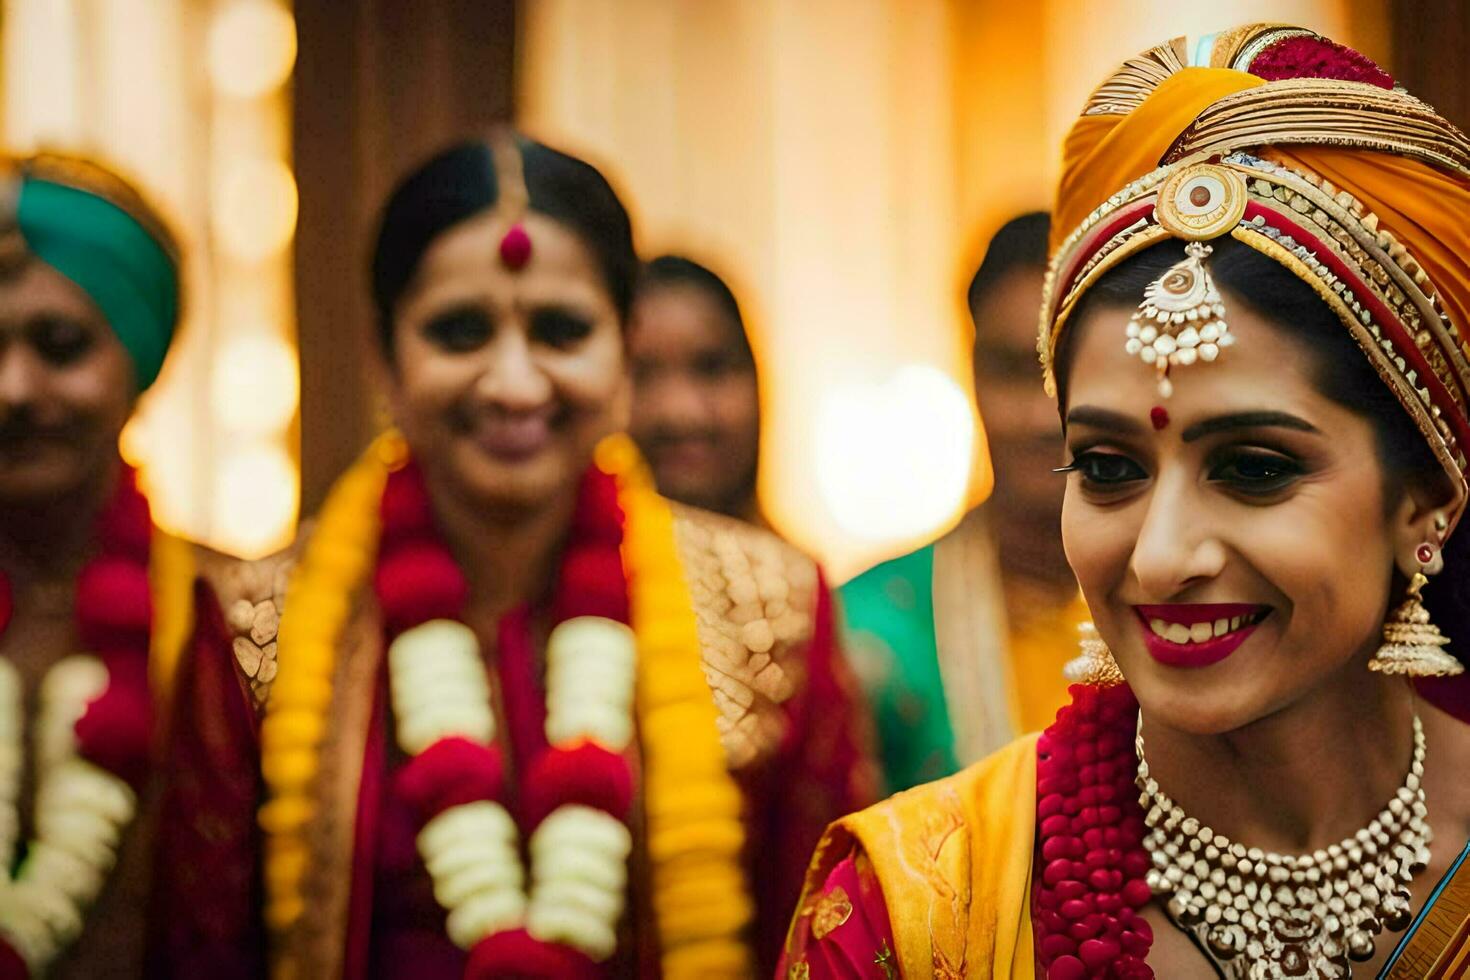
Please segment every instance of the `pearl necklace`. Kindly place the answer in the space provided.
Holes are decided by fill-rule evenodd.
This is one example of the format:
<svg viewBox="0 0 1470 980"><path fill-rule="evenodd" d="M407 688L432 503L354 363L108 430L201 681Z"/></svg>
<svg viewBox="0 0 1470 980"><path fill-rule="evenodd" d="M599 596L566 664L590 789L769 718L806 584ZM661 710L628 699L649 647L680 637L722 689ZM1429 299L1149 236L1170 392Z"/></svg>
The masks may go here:
<svg viewBox="0 0 1470 980"><path fill-rule="evenodd" d="M1192 932L1227 977L1266 980L1287 977L1337 978L1351 976L1350 961L1366 961L1374 954L1374 936L1385 927L1397 933L1412 921L1409 882L1428 865L1430 834L1422 784L1426 740L1417 714L1413 721L1413 756L1405 783L1371 823L1346 840L1310 854L1282 855L1232 842L1183 812L1149 775L1140 720L1136 737L1139 797L1149 831L1143 843L1153 862L1146 881L1175 923Z"/></svg>

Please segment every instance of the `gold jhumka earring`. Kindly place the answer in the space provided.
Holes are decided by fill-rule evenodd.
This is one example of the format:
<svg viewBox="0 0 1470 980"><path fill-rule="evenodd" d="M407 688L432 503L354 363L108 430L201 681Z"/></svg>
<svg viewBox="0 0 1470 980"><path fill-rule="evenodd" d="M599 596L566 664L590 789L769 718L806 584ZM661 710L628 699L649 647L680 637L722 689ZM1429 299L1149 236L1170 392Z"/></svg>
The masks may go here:
<svg viewBox="0 0 1470 980"><path fill-rule="evenodd" d="M1381 673L1414 677L1434 677L1458 675L1466 669L1461 662L1443 650L1450 641L1432 621L1422 602L1421 591L1428 581L1427 573L1433 573L1442 567L1442 560L1435 546L1426 542L1419 546L1415 555L1421 568L1412 575L1405 601L1390 614L1383 628L1384 642L1368 665L1370 670Z"/></svg>
<svg viewBox="0 0 1470 980"><path fill-rule="evenodd" d="M1064 676L1071 682L1101 687L1113 686L1124 682L1124 677L1110 650L1090 620L1078 625L1080 655L1066 664L1063 669Z"/></svg>

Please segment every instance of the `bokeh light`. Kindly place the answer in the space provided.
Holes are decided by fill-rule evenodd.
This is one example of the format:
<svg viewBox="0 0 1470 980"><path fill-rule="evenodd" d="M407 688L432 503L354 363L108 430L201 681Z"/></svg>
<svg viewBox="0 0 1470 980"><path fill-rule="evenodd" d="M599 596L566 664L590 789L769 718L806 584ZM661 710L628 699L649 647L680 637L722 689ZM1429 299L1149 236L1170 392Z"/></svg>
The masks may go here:
<svg viewBox="0 0 1470 980"><path fill-rule="evenodd" d="M260 262L284 249L294 234L298 209L297 187L291 170L285 163L277 160L248 158L229 161L218 174L214 190L213 205L216 234L221 245L233 258L248 262Z"/></svg>
<svg viewBox="0 0 1470 980"><path fill-rule="evenodd" d="M214 411L223 426L233 431L258 435L272 434L289 427L299 400L299 371L295 349L280 336L262 331L236 337L225 342L216 354L212 380L211 400Z"/></svg>
<svg viewBox="0 0 1470 980"><path fill-rule="evenodd" d="M874 384L849 383L835 388L822 399L817 418L817 480L823 499L837 523L851 535L871 541L899 539L934 531L957 512L967 491L975 435L972 411L963 389L953 378L933 366L913 364L899 368L888 380Z"/></svg>
<svg viewBox="0 0 1470 980"><path fill-rule="evenodd" d="M287 543L295 516L299 496L297 467L284 448L270 442L234 448L221 459L216 475L212 500L215 536L221 546L247 557L259 556Z"/></svg>
<svg viewBox="0 0 1470 980"><path fill-rule="evenodd" d="M289 77L298 51L294 17L279 4L270 0L233 0L216 15L209 31L207 61L210 78L216 89L227 95L244 99L260 97L281 86Z"/></svg>

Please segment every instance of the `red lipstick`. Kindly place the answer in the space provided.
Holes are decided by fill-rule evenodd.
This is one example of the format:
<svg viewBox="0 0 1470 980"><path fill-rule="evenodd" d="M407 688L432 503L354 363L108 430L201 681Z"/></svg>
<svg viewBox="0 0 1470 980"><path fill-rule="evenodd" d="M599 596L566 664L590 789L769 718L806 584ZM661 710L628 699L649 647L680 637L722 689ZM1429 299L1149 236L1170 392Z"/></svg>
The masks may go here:
<svg viewBox="0 0 1470 980"><path fill-rule="evenodd" d="M1175 667L1198 668L1219 662L1232 654L1244 643L1271 611L1270 606L1236 603L1198 603L1188 604L1140 605L1133 607L1139 619L1147 651L1160 663Z"/></svg>

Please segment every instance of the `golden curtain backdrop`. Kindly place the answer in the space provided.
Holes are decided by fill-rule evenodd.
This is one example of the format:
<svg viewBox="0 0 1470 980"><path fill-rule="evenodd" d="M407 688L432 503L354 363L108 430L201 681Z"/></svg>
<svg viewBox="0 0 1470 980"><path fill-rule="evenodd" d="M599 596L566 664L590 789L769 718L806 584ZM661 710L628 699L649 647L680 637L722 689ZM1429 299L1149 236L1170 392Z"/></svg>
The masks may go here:
<svg viewBox="0 0 1470 980"><path fill-rule="evenodd" d="M989 490L991 476L972 403L964 290L991 233L1009 216L1048 204L1062 135L1098 77L1122 58L1161 39L1270 18L1305 23L1381 58L1386 54L1384 0L1295 0L1001 3L989 0L714 0L697 4L647 0L528 0L519 55L517 119L528 132L596 160L629 200L644 254L685 250L728 275L749 315L762 370L765 413L762 495L768 514L793 540L828 562L838 580L941 531Z"/></svg>
<svg viewBox="0 0 1470 980"><path fill-rule="evenodd" d="M1166 37L1267 17L1307 23L1390 64L1386 0L1045 0L1031 5L982 0L523 0L519 6L436 0L424 9L318 3L301 4L303 63L332 66L296 80L299 131L315 132L301 191L310 254L296 264L298 281L334 284L333 300L309 306L309 356L367 328L360 267L365 206L354 195L391 177L370 150L382 133L442 131L443 140L507 110L501 75L516 32L517 118L528 131L600 161L631 201L644 251L687 250L728 275L749 312L764 370L767 432L762 496L777 524L843 575L938 532L988 491L990 475L971 402L964 287L990 233L1013 213L1047 204L1060 136L1093 82L1123 55ZM295 516L297 437L294 291L290 276L296 206L288 88L296 42L285 0L3 0L3 134L12 151L43 145L105 154L133 173L176 222L189 252L187 321L167 375L145 403L132 447L153 473L158 514L167 524L219 545L257 551L282 538ZM319 355L307 367L313 501L370 425L361 385L343 392ZM329 188L333 162L367 153L346 194ZM339 35L360 39L369 20L379 58L342 57ZM272 406L267 429L230 410L231 401ZM416 113L426 79L442 95ZM425 70L378 71L384 58Z"/></svg>

